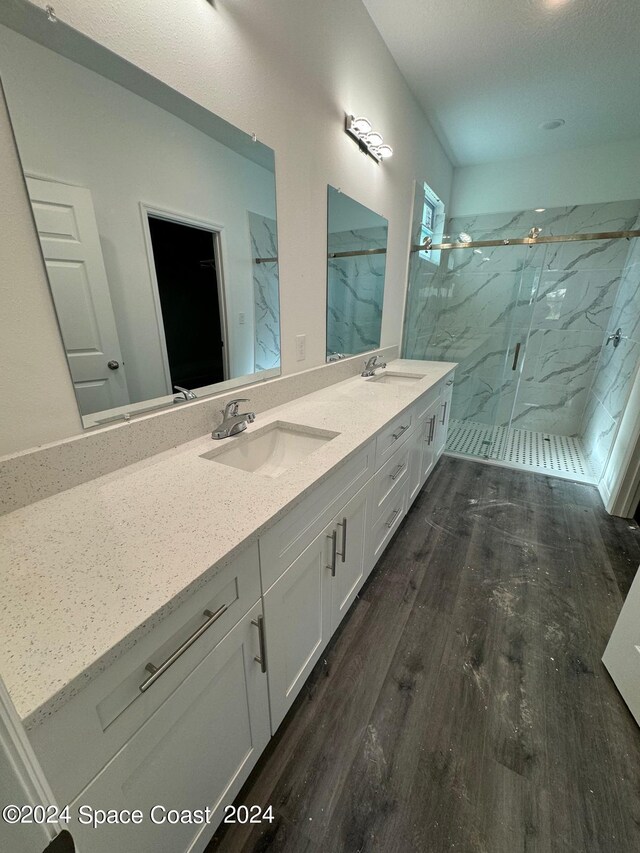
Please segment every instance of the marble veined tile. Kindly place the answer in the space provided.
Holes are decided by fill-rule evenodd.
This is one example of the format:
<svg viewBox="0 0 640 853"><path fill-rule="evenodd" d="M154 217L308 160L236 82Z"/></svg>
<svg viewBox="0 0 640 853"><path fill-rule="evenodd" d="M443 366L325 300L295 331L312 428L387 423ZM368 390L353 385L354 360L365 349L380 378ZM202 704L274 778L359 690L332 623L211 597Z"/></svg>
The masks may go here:
<svg viewBox="0 0 640 853"><path fill-rule="evenodd" d="M384 254L329 258L327 276L327 351L348 354L359 353L379 346L382 319L386 258ZM364 248L386 248L386 226L334 233L330 235L329 252L355 251Z"/></svg>
<svg viewBox="0 0 640 853"><path fill-rule="evenodd" d="M603 335L600 331L576 331L548 329L534 329L527 340L522 375L523 382L551 383L557 385L571 385L575 382L579 382L588 387L593 377L600 353Z"/></svg>
<svg viewBox="0 0 640 853"><path fill-rule="evenodd" d="M254 306L254 371L270 369L280 367L280 317L279 294L279 276L277 263L253 264ZM275 220L249 212L249 227L253 256L266 258L277 257L277 228Z"/></svg>
<svg viewBox="0 0 640 853"><path fill-rule="evenodd" d="M620 327L624 336L640 343L640 263L634 263L626 267L622 274L617 297L609 319L608 331L612 332ZM637 243L640 247L640 238Z"/></svg>
<svg viewBox="0 0 640 853"><path fill-rule="evenodd" d="M589 399L585 410L582 429L582 443L584 452L596 477L600 477L603 472L615 434L616 422L606 410L600 401L593 395L589 395Z"/></svg>
<svg viewBox="0 0 640 853"><path fill-rule="evenodd" d="M582 330L600 330L604 333L608 326L611 310L614 304L620 280L619 272L615 271L590 270L586 271L572 270L557 273L545 272L541 280L536 297L536 305L533 318L533 328L540 328Z"/></svg>
<svg viewBox="0 0 640 853"><path fill-rule="evenodd" d="M612 343L603 347L601 358L593 385L593 393L605 407L611 416L616 419L620 417L626 404L640 361L640 344L628 339L623 339L618 347L614 348Z"/></svg>
<svg viewBox="0 0 640 853"><path fill-rule="evenodd" d="M588 394L588 386L577 382L573 386L555 385L548 382L538 383L524 383L520 384L514 408L512 426L516 428L523 428L562 435L577 435L581 427L583 414Z"/></svg>

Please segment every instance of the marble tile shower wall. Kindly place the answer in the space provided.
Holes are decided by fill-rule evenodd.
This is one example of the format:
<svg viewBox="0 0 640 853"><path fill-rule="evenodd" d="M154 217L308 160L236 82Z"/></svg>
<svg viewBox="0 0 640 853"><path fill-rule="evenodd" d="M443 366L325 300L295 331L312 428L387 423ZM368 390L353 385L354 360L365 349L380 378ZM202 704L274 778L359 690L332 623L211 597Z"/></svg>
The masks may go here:
<svg viewBox="0 0 640 853"><path fill-rule="evenodd" d="M280 317L278 263L254 264L253 271L254 303L254 370L259 371L280 367ZM249 212L249 226L253 257L270 258L277 258L277 228L275 220Z"/></svg>
<svg viewBox="0 0 640 853"><path fill-rule="evenodd" d="M602 340L597 364L584 415L582 431L583 448L595 473L601 475L615 436L616 429L626 405L640 362L640 239L633 239L630 244L626 265L622 273L618 291L609 320L608 334L621 327L623 337L620 345L616 348ZM634 227L640 230L640 216Z"/></svg>
<svg viewBox="0 0 640 853"><path fill-rule="evenodd" d="M410 266L410 290L405 333L405 356L459 361L451 417L565 435L581 434L584 410L630 246L626 240L606 241L487 248L480 251L460 250L443 254L444 261L438 269L413 255ZM546 236L632 229L640 211L640 201L624 202L550 209L538 214L532 211L452 218L445 231L454 240L461 231L477 240L524 236L536 224ZM523 347L518 371L511 370L515 344L520 342Z"/></svg>
<svg viewBox="0 0 640 853"><path fill-rule="evenodd" d="M381 254L328 259L327 304L327 352L349 355L362 352L379 346L382 318L386 256ZM382 226L329 234L328 253L355 251L370 248L387 248L387 228Z"/></svg>

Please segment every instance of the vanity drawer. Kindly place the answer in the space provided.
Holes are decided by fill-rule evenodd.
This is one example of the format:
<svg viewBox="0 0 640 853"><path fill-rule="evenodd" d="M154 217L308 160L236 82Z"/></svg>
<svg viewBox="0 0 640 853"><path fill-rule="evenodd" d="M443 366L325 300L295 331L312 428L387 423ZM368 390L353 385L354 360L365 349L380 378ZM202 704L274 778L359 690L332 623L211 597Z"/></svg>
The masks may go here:
<svg viewBox="0 0 640 853"><path fill-rule="evenodd" d="M59 802L69 803L165 702L203 659L260 599L258 547L255 543L218 569L214 576L179 604L132 647L51 716L27 733ZM140 687L152 675L146 668L149 663L163 670L143 692ZM163 664L173 658L173 662L164 669Z"/></svg>
<svg viewBox="0 0 640 853"><path fill-rule="evenodd" d="M260 566L263 592L267 591L334 517L372 476L375 451L375 441L371 441L351 459L332 474L260 537Z"/></svg>
<svg viewBox="0 0 640 853"><path fill-rule="evenodd" d="M377 436L376 443L376 470L378 470L389 458L408 438L413 428L415 421L415 408L410 408L397 418L390 424Z"/></svg>
<svg viewBox="0 0 640 853"><path fill-rule="evenodd" d="M369 566L373 569L389 541L399 526L406 513L407 505L408 479L405 478L403 488L398 492L394 494L394 499L388 504L382 517L372 526L369 541Z"/></svg>
<svg viewBox="0 0 640 853"><path fill-rule="evenodd" d="M373 522L377 522L387 510L395 500L396 494L402 490L407 480L409 469L409 459L411 447L411 441L406 441L384 464L376 474L374 480Z"/></svg>

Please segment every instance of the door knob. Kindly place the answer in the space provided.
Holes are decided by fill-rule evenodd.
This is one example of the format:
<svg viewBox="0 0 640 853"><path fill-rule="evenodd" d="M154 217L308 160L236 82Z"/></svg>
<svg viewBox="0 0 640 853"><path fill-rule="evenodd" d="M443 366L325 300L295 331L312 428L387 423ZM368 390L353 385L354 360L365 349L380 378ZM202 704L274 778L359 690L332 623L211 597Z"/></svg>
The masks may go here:
<svg viewBox="0 0 640 853"><path fill-rule="evenodd" d="M115 370L119 369L120 365L120 363L116 360L109 360L107 363L108 368L111 370Z"/></svg>

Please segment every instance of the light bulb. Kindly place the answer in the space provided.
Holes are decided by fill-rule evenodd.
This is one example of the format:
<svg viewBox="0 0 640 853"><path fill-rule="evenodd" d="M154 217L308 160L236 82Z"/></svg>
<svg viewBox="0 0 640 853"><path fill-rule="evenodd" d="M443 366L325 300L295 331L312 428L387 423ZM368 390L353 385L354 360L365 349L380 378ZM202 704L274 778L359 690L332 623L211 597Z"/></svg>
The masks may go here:
<svg viewBox="0 0 640 853"><path fill-rule="evenodd" d="M363 117L359 117L353 119L351 123L351 128L356 134L364 136L370 132L372 128L371 124L367 118Z"/></svg>
<svg viewBox="0 0 640 853"><path fill-rule="evenodd" d="M373 131L368 133L365 140L369 146L373 148L377 148L382 145L383 141L382 135L377 132Z"/></svg>
<svg viewBox="0 0 640 853"><path fill-rule="evenodd" d="M376 153L382 158L385 159L391 157L393 154L393 150L388 144L384 144L379 146Z"/></svg>

